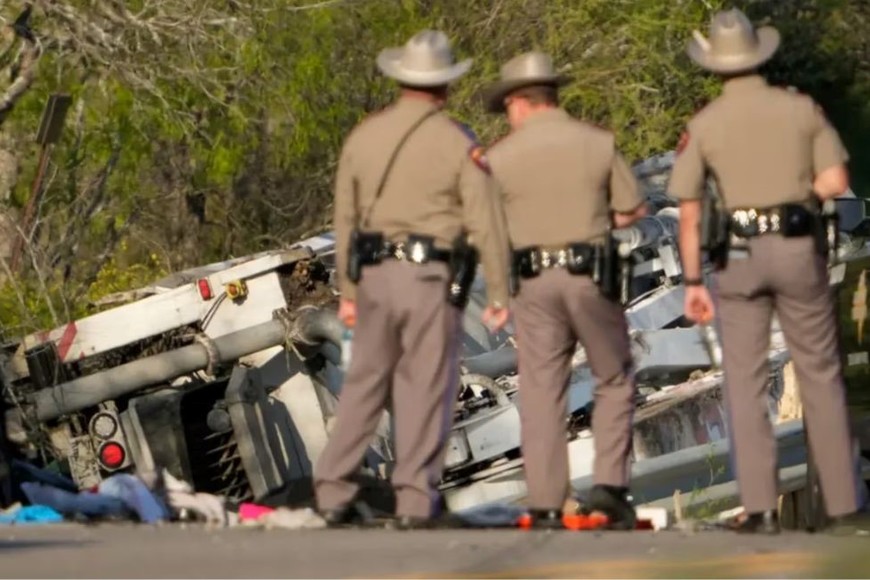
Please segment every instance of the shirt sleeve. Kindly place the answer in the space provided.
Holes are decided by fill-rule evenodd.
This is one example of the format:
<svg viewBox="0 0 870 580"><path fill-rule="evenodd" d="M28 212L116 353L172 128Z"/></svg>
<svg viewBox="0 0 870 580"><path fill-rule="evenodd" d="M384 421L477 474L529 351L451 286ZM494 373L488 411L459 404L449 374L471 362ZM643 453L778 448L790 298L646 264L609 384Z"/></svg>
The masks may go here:
<svg viewBox="0 0 870 580"><path fill-rule="evenodd" d="M637 178L620 152L614 151L609 183L610 195L610 203L613 210L620 213L629 213L636 209L645 202L645 197L641 195L641 191Z"/></svg>
<svg viewBox="0 0 870 580"><path fill-rule="evenodd" d="M690 126L682 135L678 146L667 189L668 193L675 198L681 200L697 200L702 198L705 173L705 164L697 134L693 134Z"/></svg>
<svg viewBox="0 0 870 580"><path fill-rule="evenodd" d="M847 163L849 159L849 155L837 131L828 120L820 106L811 101L812 107L811 114L811 127L813 138L813 164L814 170L817 175L825 170L835 166Z"/></svg>
<svg viewBox="0 0 870 580"><path fill-rule="evenodd" d="M335 251L336 275L337 284L342 298L354 301L356 294L356 285L348 279L347 272L349 243L352 231L355 225L355 199L357 186L351 165L351 149L346 141L341 153L336 173L334 188L334 225L336 241Z"/></svg>
<svg viewBox="0 0 870 580"><path fill-rule="evenodd" d="M508 303L508 287L509 243L504 211L502 206L500 189L492 174L482 148L477 146L471 149L460 170L459 189L463 207L463 222L472 242L479 252L486 282L487 296L490 305L506 307Z"/></svg>

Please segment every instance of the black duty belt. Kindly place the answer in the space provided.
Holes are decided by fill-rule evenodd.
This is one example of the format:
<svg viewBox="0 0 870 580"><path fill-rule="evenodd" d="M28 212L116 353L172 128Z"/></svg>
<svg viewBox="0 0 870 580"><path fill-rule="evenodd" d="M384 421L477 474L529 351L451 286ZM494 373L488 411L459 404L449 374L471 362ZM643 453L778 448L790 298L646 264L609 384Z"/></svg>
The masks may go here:
<svg viewBox="0 0 870 580"><path fill-rule="evenodd" d="M747 208L736 210L731 212L730 224L731 232L739 238L750 238L768 234L780 234L787 237L811 235L816 232L816 227L819 222L819 216L801 204L785 204L770 208Z"/></svg>
<svg viewBox="0 0 870 580"><path fill-rule="evenodd" d="M563 268L576 275L587 275L592 274L596 255L596 246L583 243L574 243L561 248L552 248L530 247L514 251L513 256L514 266L518 275L523 278L530 278L536 276L544 270Z"/></svg>
<svg viewBox="0 0 870 580"><path fill-rule="evenodd" d="M388 242L384 244L382 259L393 259L420 264L432 261L450 263L452 253L450 251L439 249L420 241L397 242L399 243Z"/></svg>

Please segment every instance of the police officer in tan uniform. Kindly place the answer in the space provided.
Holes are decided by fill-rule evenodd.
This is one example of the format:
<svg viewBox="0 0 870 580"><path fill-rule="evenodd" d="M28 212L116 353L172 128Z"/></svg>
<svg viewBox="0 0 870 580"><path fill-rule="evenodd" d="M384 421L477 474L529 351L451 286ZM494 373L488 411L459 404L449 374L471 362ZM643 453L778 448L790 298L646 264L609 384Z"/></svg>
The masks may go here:
<svg viewBox="0 0 870 580"><path fill-rule="evenodd" d="M773 55L781 41L778 31L768 26L755 30L743 12L731 9L714 15L708 38L696 31L688 47L689 56L700 66L724 77L723 93L690 121L680 143L668 191L680 200L680 242L686 287L686 315L701 324L712 320L715 306L701 278L699 240L702 185L708 172L715 178L729 220L732 244L726 265L712 277L723 355L732 455L746 518L734 525L738 532L778 533L776 443L767 411L766 391L771 320L775 312L785 335L801 389L810 446L818 466L828 514L836 519L857 512L858 499L832 294L829 288L823 243L818 244L819 216L816 198L826 200L845 192L849 184L845 165L849 157L837 133L810 97L768 85L756 69Z"/></svg>
<svg viewBox="0 0 870 580"><path fill-rule="evenodd" d="M463 230L479 252L486 279L489 304L483 319L496 330L507 321L509 255L503 214L499 208L498 191L485 159L468 130L443 112L449 85L470 69L471 59L456 63L445 34L427 29L413 36L404 47L383 50L376 61L382 72L400 83L401 95L394 104L362 121L348 136L342 150L336 175L334 217L338 285L341 291L340 318L355 329L352 344L354 354L343 385L333 432L316 466L314 479L318 507L330 524L351 523L358 515L353 505L359 487L352 481L374 434L388 395L394 406L396 463L391 481L396 491L396 514L402 526L428 525L437 517L444 442L451 428L459 381L458 368L462 306L448 301L448 289L454 277L453 257Z"/></svg>
<svg viewBox="0 0 870 580"><path fill-rule="evenodd" d="M615 145L614 134L571 117L558 103L558 88L569 79L555 73L549 55L529 51L514 58L503 65L500 80L485 89L484 98L489 112L505 112L513 131L490 148L487 155L501 189L518 279L518 291L512 305L517 333L522 452L528 488L529 512L536 527L561 527L569 475L565 419L572 356L578 341L585 347L592 370L598 380L593 418L595 452L593 488L586 507L607 513L614 528L633 528L635 520L627 495L635 390L627 325L621 305L613 298L605 297L593 281L596 248L601 249L610 227L625 227L646 213L646 204L633 173Z"/></svg>

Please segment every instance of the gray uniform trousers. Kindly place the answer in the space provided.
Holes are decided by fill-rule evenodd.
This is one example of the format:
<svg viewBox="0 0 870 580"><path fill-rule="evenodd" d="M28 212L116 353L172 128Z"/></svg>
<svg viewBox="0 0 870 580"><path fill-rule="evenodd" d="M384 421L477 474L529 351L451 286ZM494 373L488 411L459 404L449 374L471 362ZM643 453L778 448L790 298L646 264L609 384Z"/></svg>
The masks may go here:
<svg viewBox="0 0 870 580"><path fill-rule="evenodd" d="M513 301L518 350L519 400L521 420L521 447L528 489L528 506L539 509L561 509L568 489L569 468L566 431L567 389L571 372L571 362L578 340L585 347L590 366L598 382L595 390L592 423L595 453L594 466L594 483L618 486L627 485L629 477L629 455L631 450L635 387L631 370L632 360L625 316L619 305L604 298L588 276L575 276L562 269L543 271L538 277L521 280L519 293Z"/></svg>
<svg viewBox="0 0 870 580"><path fill-rule="evenodd" d="M776 312L796 370L808 433L809 443L819 471L821 487L829 516L835 516L853 512L857 507L858 497L838 343L833 294L829 285L825 258L816 252L812 237L785 238L776 234L749 239L750 257L729 260L725 270L714 275L713 293L717 302L718 322L722 344L732 461L735 468L743 506L749 513L776 509L778 484L776 442L768 415L766 388L769 370L768 359L772 313Z"/></svg>
<svg viewBox="0 0 870 580"><path fill-rule="evenodd" d="M396 464L392 477L397 499L396 510L398 515L429 517L436 515L439 497L437 490L443 467L444 444L452 426L459 380L458 363L462 311L447 303L448 267L440 262L419 265L393 260L365 268L357 289L357 321L352 342L353 356L340 394L334 429L315 468L314 485L319 509L336 509L352 501L359 487L349 479L359 470L366 449L371 443L389 393L392 397L394 412Z"/></svg>

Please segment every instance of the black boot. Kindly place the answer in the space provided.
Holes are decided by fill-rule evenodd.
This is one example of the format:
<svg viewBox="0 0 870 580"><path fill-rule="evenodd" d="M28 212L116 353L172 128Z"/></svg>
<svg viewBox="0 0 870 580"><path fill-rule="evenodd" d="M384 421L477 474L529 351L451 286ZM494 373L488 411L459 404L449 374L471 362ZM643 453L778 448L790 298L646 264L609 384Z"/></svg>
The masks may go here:
<svg viewBox="0 0 870 580"><path fill-rule="evenodd" d="M473 527L469 525L461 518L449 512L445 512L428 518L416 516L397 516L394 520L394 528L402 530L425 529L453 529Z"/></svg>
<svg viewBox="0 0 870 580"><path fill-rule="evenodd" d="M606 514L609 521L606 529L617 530L633 530L636 526L636 511L627 498L628 492L627 487L620 487L605 485L595 485L590 491L587 502L583 507L587 514L596 511Z"/></svg>
<svg viewBox="0 0 870 580"><path fill-rule="evenodd" d="M372 525L375 519L374 514L369 506L364 502L360 501L356 501L350 504L338 508L327 510L322 510L319 512L322 518L326 521L327 527L333 528L340 527L361 526Z"/></svg>
<svg viewBox="0 0 870 580"><path fill-rule="evenodd" d="M825 527L823 531L828 534L838 536L854 536L852 535L866 536L870 535L870 512L864 511L858 511L847 515L831 518L829 525Z"/></svg>
<svg viewBox="0 0 870 580"><path fill-rule="evenodd" d="M554 529L559 530L564 528L561 509L530 509L528 512L531 519L531 528L536 529Z"/></svg>
<svg viewBox="0 0 870 580"><path fill-rule="evenodd" d="M769 511L749 513L743 521L729 525L729 529L741 534L757 534L774 535L780 533L780 527L778 517L776 510L767 510Z"/></svg>

